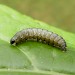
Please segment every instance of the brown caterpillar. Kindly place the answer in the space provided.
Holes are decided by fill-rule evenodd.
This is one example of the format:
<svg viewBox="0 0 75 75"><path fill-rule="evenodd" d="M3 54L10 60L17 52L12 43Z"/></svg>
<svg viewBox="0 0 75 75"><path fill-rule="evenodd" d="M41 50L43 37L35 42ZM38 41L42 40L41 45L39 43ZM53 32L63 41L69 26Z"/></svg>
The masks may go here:
<svg viewBox="0 0 75 75"><path fill-rule="evenodd" d="M12 45L16 45L21 42L24 41L28 40L32 40L46 43L49 45L51 45L61 49L61 50L66 51L66 43L64 39L60 36L59 35L54 33L50 31L37 28L27 28L29 29L25 29L18 32L11 38L10 42Z"/></svg>

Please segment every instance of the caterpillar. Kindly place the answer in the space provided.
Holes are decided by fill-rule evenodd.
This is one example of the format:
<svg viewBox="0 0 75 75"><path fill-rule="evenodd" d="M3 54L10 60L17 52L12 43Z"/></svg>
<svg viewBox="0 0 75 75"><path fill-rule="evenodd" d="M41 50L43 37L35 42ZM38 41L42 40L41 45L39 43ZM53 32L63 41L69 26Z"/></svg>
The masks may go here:
<svg viewBox="0 0 75 75"><path fill-rule="evenodd" d="M49 45L53 45L51 46L59 48L63 51L66 51L66 43L64 39L60 36L57 34L50 31L38 28L27 28L29 29L24 29L18 32L11 38L10 43L10 44L15 45L19 44L21 42L29 40L37 41L45 43Z"/></svg>

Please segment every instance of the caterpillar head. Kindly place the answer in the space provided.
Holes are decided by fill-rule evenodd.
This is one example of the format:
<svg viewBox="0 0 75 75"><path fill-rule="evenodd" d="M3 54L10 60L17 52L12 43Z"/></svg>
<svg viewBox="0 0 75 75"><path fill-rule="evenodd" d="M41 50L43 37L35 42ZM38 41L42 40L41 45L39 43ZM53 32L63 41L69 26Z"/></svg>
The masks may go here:
<svg viewBox="0 0 75 75"><path fill-rule="evenodd" d="M16 45L16 41L15 38L11 38L10 43L10 44L15 46Z"/></svg>
<svg viewBox="0 0 75 75"><path fill-rule="evenodd" d="M17 36L15 36L11 38L10 43L12 45L16 46L19 41L20 41Z"/></svg>

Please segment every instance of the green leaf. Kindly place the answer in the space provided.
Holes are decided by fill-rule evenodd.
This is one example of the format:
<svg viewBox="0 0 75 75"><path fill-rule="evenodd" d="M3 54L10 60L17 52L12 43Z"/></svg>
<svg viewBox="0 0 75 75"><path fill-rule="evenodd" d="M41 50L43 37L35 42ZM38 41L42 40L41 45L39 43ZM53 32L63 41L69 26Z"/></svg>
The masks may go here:
<svg viewBox="0 0 75 75"><path fill-rule="evenodd" d="M39 21L33 19L27 16L23 15L12 9L6 6L2 5L0 5L0 75L9 75L7 74L11 75L15 74L16 75L64 75L75 74L75 34L70 33L54 27ZM17 46L14 46L10 45L10 40L13 35L17 32L23 29L30 28L35 28L33 27L37 28L48 29L46 30L53 31L55 33L59 34L61 36L66 40L67 44L67 52L62 52L61 50L51 46L37 42L31 42L29 41L25 43L23 43Z"/></svg>

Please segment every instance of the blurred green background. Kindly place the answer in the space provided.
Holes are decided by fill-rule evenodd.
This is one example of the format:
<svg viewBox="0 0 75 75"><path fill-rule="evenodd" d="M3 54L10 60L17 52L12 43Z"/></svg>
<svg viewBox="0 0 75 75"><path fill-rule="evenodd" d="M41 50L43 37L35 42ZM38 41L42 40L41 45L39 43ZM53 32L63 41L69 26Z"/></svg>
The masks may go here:
<svg viewBox="0 0 75 75"><path fill-rule="evenodd" d="M65 30L71 32L75 33L75 0L0 0L0 4L4 4L10 7L12 7L12 8L17 10L22 13L32 17L35 19L37 19L45 22L54 26Z"/></svg>

